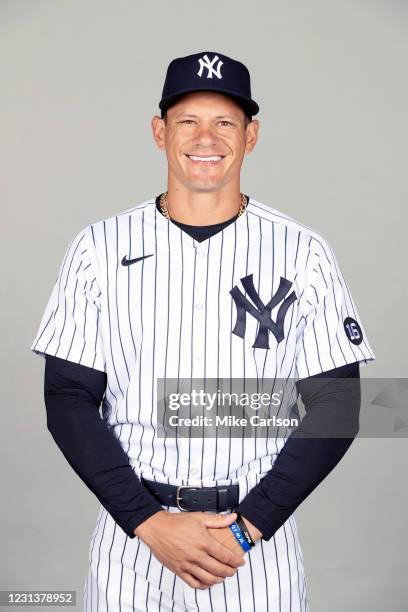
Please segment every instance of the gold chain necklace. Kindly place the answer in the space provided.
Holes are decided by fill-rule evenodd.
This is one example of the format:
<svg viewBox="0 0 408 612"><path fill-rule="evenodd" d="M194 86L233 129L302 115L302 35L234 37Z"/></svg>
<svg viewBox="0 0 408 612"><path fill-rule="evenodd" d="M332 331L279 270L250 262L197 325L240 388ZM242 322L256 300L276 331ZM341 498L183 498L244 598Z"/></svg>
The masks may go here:
<svg viewBox="0 0 408 612"><path fill-rule="evenodd" d="M170 217L167 206L167 201L168 191L164 192L160 197L159 203L160 209L163 215L170 221ZM240 207L238 213L238 217L242 215L246 208L248 201L247 202L247 197L243 194L241 192L241 200Z"/></svg>

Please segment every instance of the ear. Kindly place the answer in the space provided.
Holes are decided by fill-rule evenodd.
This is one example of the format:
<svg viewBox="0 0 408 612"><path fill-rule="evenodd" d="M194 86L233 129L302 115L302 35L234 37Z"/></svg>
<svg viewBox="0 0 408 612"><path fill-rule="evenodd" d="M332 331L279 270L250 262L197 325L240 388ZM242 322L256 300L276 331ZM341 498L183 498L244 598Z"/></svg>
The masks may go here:
<svg viewBox="0 0 408 612"><path fill-rule="evenodd" d="M254 148L256 144L258 139L259 127L259 120L252 120L248 125L246 129L247 135L246 145L245 150L246 153L251 153Z"/></svg>
<svg viewBox="0 0 408 612"><path fill-rule="evenodd" d="M152 118L151 125L154 139L157 145L160 150L165 150L165 133L166 127L165 123L163 119L156 115Z"/></svg>

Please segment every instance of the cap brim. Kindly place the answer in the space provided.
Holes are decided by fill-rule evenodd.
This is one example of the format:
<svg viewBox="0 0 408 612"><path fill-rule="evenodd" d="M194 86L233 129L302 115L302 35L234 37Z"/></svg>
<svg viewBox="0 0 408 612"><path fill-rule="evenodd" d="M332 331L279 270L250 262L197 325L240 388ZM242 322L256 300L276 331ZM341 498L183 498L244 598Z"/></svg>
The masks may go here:
<svg viewBox="0 0 408 612"><path fill-rule="evenodd" d="M209 91L225 95L234 99L237 103L244 111L246 115L251 116L256 115L259 111L259 106L254 100L246 98L234 92L216 90L210 87L204 88L194 89L189 88L185 90L181 90L168 97L162 99L159 104L159 107L163 113L181 97L186 94L202 91Z"/></svg>

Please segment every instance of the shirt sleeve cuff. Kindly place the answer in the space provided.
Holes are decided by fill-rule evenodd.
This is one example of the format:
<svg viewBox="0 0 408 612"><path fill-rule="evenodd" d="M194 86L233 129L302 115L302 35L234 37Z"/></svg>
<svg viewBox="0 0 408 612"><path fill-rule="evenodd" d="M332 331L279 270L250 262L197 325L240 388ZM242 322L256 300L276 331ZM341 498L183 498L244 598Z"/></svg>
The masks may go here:
<svg viewBox="0 0 408 612"><path fill-rule="evenodd" d="M256 499L252 496L250 492L245 499L243 499L239 505L234 508L235 511L242 515L243 519L247 518L262 534L262 539L267 542L273 537L276 532L286 521L295 510L288 508L270 508L270 502L266 513L266 501L261 505L262 501L260 497L260 493L256 495Z"/></svg>
<svg viewBox="0 0 408 612"><path fill-rule="evenodd" d="M129 522L126 527L123 528L128 537L132 539L135 538L134 530L143 522L158 512L165 509L159 504L154 503L150 506L144 509L143 513L140 513L130 521Z"/></svg>

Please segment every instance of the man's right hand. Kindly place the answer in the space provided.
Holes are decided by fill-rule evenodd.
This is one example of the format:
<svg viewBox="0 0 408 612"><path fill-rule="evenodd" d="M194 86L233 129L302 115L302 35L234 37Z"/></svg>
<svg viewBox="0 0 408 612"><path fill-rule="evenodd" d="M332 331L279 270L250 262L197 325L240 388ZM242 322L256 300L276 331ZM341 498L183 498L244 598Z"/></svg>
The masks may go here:
<svg viewBox="0 0 408 612"><path fill-rule="evenodd" d="M194 588L205 589L217 583L223 582L226 577L235 575L238 567L245 565L244 554L235 553L212 537L206 527L221 528L228 526L236 520L236 513L224 514L214 514L202 512L183 512L171 513L163 510L156 513L141 523L134 531L149 547L156 558L164 565L176 574L190 586Z"/></svg>

